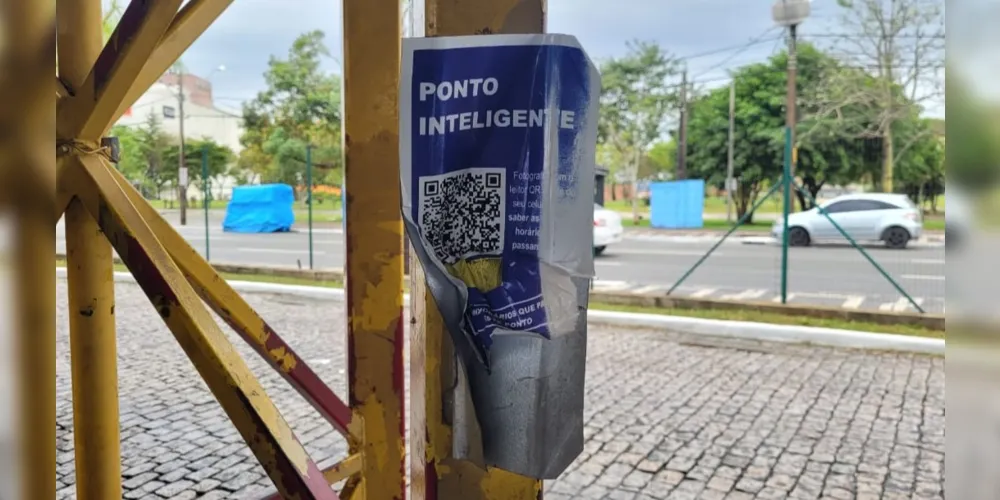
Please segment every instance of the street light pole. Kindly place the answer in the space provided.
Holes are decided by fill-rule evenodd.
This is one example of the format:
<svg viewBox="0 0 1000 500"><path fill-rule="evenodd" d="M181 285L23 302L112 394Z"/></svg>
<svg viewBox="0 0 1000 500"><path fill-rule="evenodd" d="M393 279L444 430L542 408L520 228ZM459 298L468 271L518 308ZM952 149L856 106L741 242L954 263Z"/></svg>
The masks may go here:
<svg viewBox="0 0 1000 500"><path fill-rule="evenodd" d="M178 62L176 66L176 71L178 86L178 107L177 111L179 140L178 190L180 214L180 223L183 227L187 222L187 189L189 181L189 174L185 154L185 104L184 83L185 73L183 65ZM210 73L209 78L217 72L225 71L225 65L220 65Z"/></svg>
<svg viewBox="0 0 1000 500"><path fill-rule="evenodd" d="M788 28L789 32L788 65L788 80L786 121L785 134L785 150L782 181L783 202L782 237L781 304L787 303L789 230L788 221L791 210L792 184L796 151L794 143L794 131L797 116L796 79L797 62L796 57L796 42L797 26L807 18L811 9L811 0L777 0L773 6L772 13L774 19L777 24Z"/></svg>
<svg viewBox="0 0 1000 500"><path fill-rule="evenodd" d="M734 161L735 107L735 78L731 83L730 87L729 104L729 132L728 143L727 166L727 174L725 186L726 194L727 224L732 222L732 212L734 183Z"/></svg>
<svg viewBox="0 0 1000 500"><path fill-rule="evenodd" d="M797 25L789 25L788 55L787 70L787 95L786 126L790 132L790 141L792 145L792 152L790 165L791 169L791 173L794 177L797 160L797 148L795 144L796 135L795 130L797 119Z"/></svg>
<svg viewBox="0 0 1000 500"><path fill-rule="evenodd" d="M187 222L186 212L187 206L187 198L188 172L185 155L185 115L184 104L185 100L184 89L184 72L182 67L178 66L177 74L178 80L178 109L177 111L179 123L179 157L178 188L180 215L180 225L184 226Z"/></svg>

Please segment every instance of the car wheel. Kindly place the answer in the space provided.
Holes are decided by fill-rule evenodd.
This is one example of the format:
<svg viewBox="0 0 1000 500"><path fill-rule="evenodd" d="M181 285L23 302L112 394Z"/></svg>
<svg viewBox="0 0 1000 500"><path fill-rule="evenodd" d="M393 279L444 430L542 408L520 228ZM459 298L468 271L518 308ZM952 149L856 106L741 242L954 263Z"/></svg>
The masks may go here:
<svg viewBox="0 0 1000 500"><path fill-rule="evenodd" d="M910 239L910 233L905 228L899 227L891 227L886 230L883 235L883 240L886 246L887 247L893 249L905 249L907 246Z"/></svg>
<svg viewBox="0 0 1000 500"><path fill-rule="evenodd" d="M809 234L803 227L793 227L789 229L789 237L788 235L789 246L802 247L809 246L811 243L811 239Z"/></svg>
<svg viewBox="0 0 1000 500"><path fill-rule="evenodd" d="M605 251L607 247L605 246L599 246L594 248L594 256L598 256L602 255Z"/></svg>

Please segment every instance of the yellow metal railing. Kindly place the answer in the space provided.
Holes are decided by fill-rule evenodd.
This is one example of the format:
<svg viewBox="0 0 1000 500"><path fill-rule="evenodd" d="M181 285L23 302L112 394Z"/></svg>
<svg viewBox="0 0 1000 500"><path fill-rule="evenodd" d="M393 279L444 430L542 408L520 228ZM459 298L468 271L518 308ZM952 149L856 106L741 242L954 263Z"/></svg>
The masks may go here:
<svg viewBox="0 0 1000 500"><path fill-rule="evenodd" d="M3 189L3 201L20 208L16 222L18 368L21 382L21 461L23 498L46 500L55 498L55 240L51 225L65 215L66 225L77 491L80 500L104 500L122 497L112 251L119 255L284 498L339 498L329 485L346 480L340 498L401 499L408 497L404 463L410 445L414 497L433 499L525 499L541 497L541 482L495 469L484 471L450 457L450 431L441 412L442 388L451 383L451 343L416 271L411 381L413 385L412 438L406 441L404 397L403 237L398 188L398 106L400 10L399 0L344 0L345 167L349 186L346 224L349 399L346 405L117 171L101 137L122 114L214 21L233 0L164 0L131 2L107 44L101 44L101 0L57 0L59 30L50 2L3 2L5 69L18 69L18 77L37 76L53 86L17 86L9 70L0 75L0 89L9 101L0 123L0 161L3 184L10 187L15 165L19 189ZM211 317L214 311L348 440L350 456L324 471L317 468L246 364ZM425 17L427 35L543 32L545 0L426 0ZM57 49L59 74L53 81L49 65L35 75L29 63Z"/></svg>

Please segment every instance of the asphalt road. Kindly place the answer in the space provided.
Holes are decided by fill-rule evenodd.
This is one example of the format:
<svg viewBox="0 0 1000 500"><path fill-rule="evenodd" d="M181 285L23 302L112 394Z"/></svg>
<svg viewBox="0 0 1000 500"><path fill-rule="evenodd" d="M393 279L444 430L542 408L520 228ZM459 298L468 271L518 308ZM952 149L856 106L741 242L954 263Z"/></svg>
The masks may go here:
<svg viewBox="0 0 1000 500"><path fill-rule="evenodd" d="M790 302L848 308L893 311L914 311L912 305L861 253L850 246L830 246L790 249L787 293ZM663 294L711 248L717 236L665 236L649 231L630 232L622 244L609 247L606 254L596 260L596 290L628 290L651 294ZM674 293L703 298L764 301L779 301L781 284L781 250L779 246L747 244L734 238L718 248ZM195 213L179 231L204 255L207 241L210 261L255 265L309 267L308 231L301 227L290 233L262 234L235 234L222 232L220 216L213 214L209 222L211 229L206 235L203 216ZM945 307L945 250L941 244L915 244L909 249L897 252L873 246L866 251L927 312L943 313ZM345 254L342 229L325 228L313 230L314 268L343 268ZM65 251L62 227L58 231L58 251ZM176 214L170 213L167 218L176 219Z"/></svg>

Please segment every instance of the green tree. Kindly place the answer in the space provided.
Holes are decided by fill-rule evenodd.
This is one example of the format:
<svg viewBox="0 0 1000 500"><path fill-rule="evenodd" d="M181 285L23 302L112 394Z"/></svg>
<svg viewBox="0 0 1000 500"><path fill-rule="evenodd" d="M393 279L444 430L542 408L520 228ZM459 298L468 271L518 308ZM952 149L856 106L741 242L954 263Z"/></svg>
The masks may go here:
<svg viewBox="0 0 1000 500"><path fill-rule="evenodd" d="M677 143L674 141L658 141L649 148L644 160L640 166L639 178L649 178L658 177L662 175L669 178L673 176L676 167L677 153Z"/></svg>
<svg viewBox="0 0 1000 500"><path fill-rule="evenodd" d="M170 138L163 130L160 122L156 115L150 114L143 125L137 128L137 138L141 153L145 161L145 175L142 183L146 196L158 198L163 188L167 183L176 178L176 163L170 164L165 162L164 155L171 142Z"/></svg>
<svg viewBox="0 0 1000 500"><path fill-rule="evenodd" d="M774 55L768 62L744 66L733 73L736 89L735 128L733 174L739 181L733 197L737 215L742 217L756 201L762 189L781 178L784 152L784 135L786 99L786 78L784 70L787 64L787 53ZM688 128L688 163L690 172L720 189L724 187L728 169L729 127L729 87L723 87L712 90L692 102ZM837 151L827 151L834 145L818 140L808 140L805 147L801 147L797 174L807 179L806 185L817 190L840 171L843 156ZM817 67L829 57L804 43L799 50L799 85L806 87L814 81Z"/></svg>
<svg viewBox="0 0 1000 500"><path fill-rule="evenodd" d="M923 207L925 201L929 201L932 213L937 213L937 197L944 193L945 183L945 138L933 131L934 125L930 119L919 119L904 122L897 127L896 137L901 141L909 142L910 138L919 137L907 151L905 155L896 158L896 190L904 193L917 202L918 206Z"/></svg>
<svg viewBox="0 0 1000 500"><path fill-rule="evenodd" d="M735 112L734 175L739 181L733 196L737 215L742 216L750 209L764 189L781 178L785 146L786 82L787 53L779 53L766 62L744 66L734 72L736 99ZM797 129L799 155L795 174L814 197L826 183L847 183L859 177L865 166L864 158L851 153L855 146L843 137L828 130L827 123L813 116L815 109L807 104L800 104L799 113L802 118ZM692 103L688 127L688 162L691 173L704 179L707 183L722 189L727 175L729 115L729 89L725 87L712 90ZM804 90L814 87L825 74L828 66L836 64L836 60L809 44L801 44L798 53L798 86ZM811 208L804 196L799 196L799 204L805 208Z"/></svg>
<svg viewBox="0 0 1000 500"><path fill-rule="evenodd" d="M942 72L945 59L945 3L921 0L838 0L840 30L849 32L848 36L831 36L832 49L839 54L844 66L853 66L857 71L830 71L817 87L826 90L826 115L835 116L846 105L864 112L863 124L850 124L861 129L854 134L879 138L882 146L880 172L877 184L884 192L894 192L894 174L897 160L901 159L908 149L929 136L926 130L920 135L911 135L906 142L894 138L899 128L908 129L912 124L904 124L929 105L940 101L944 90Z"/></svg>
<svg viewBox="0 0 1000 500"><path fill-rule="evenodd" d="M130 181L134 183L142 182L145 176L147 168L146 156L143 153L141 138L141 132L136 128L126 126L116 125L110 130L110 136L118 138L120 150L120 160L117 166L118 170Z"/></svg>
<svg viewBox="0 0 1000 500"><path fill-rule="evenodd" d="M202 171L203 151L207 151L207 162L208 180L211 181L223 175L229 171L229 166L235 161L235 155L230 148L219 144L208 138L193 140L189 139L185 141L184 155L189 174L192 187L200 190L203 180ZM172 144L164 150L163 159L167 165L179 165L179 144ZM169 180L176 180L177 168L171 170L173 175Z"/></svg>
<svg viewBox="0 0 1000 500"><path fill-rule="evenodd" d="M323 31L310 31L297 38L284 59L272 57L265 75L266 89L258 94L256 98L243 106L244 133L240 141L244 148L238 161L238 167L251 173L262 182L278 182L297 186L303 183L305 171L305 149L307 144L314 146L313 156L314 164L318 166L319 181L336 181L342 178L342 163L340 147L340 81L337 76L324 73L320 68L323 57L329 57L329 52L323 42Z"/></svg>
<svg viewBox="0 0 1000 500"><path fill-rule="evenodd" d="M678 101L678 87L672 83L679 71L679 63L654 42L633 42L628 45L628 52L624 57L607 60L601 67L602 81L600 132L600 141L613 149L623 160L621 166L631 185L633 218L638 220L638 198L633 194L637 191L641 158L646 155L650 145L661 138L668 113L675 108Z"/></svg>

